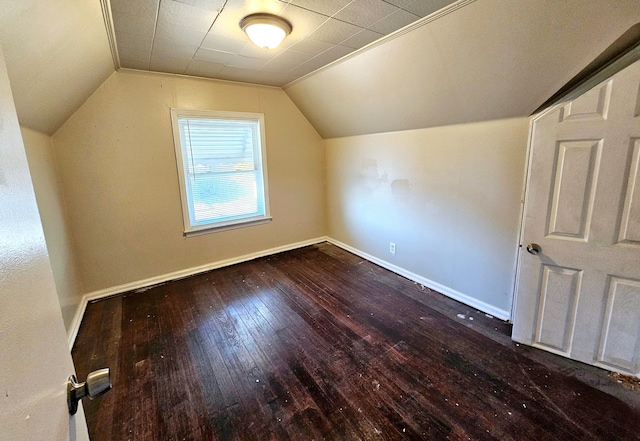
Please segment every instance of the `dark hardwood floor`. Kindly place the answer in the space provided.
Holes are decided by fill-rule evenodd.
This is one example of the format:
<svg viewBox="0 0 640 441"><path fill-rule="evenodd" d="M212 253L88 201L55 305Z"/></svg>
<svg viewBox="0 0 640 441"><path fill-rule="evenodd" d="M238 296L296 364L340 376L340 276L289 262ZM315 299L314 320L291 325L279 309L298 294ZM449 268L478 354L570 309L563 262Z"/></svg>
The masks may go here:
<svg viewBox="0 0 640 441"><path fill-rule="evenodd" d="M113 297L89 304L72 354L81 379L90 371L107 366L112 368L114 390L93 401L83 401L92 440L445 440L640 440L640 392L620 385L606 372L510 342L510 326L328 244L320 244L232 266L138 292Z"/></svg>

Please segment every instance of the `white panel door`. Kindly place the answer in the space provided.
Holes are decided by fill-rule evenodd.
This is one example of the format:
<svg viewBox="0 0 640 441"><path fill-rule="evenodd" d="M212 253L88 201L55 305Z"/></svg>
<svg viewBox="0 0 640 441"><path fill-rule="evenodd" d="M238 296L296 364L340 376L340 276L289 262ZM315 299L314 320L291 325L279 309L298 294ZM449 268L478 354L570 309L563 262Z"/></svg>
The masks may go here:
<svg viewBox="0 0 640 441"><path fill-rule="evenodd" d="M637 62L574 100L550 109L534 119L532 123L529 166L513 332L514 340L577 360L640 377L640 62ZM528 253L525 246L530 243L538 244L542 251L536 255Z"/></svg>
<svg viewBox="0 0 640 441"><path fill-rule="evenodd" d="M74 418L69 416L66 399L66 380L74 371L63 324L40 220L2 52L0 47L0 398L0 440L15 441L48 440L89 440L81 406Z"/></svg>

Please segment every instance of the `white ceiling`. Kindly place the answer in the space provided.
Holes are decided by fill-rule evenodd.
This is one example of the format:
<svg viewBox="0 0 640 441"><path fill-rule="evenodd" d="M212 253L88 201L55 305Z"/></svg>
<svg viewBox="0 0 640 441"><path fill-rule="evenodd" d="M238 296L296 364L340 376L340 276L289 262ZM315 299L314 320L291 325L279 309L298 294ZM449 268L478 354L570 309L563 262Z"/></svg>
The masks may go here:
<svg viewBox="0 0 640 441"><path fill-rule="evenodd" d="M424 20L418 28L313 74L286 87L285 91L323 137L328 138L413 129L516 117L528 116L635 24L640 22L640 0L477 0L455 10L441 11L437 19Z"/></svg>
<svg viewBox="0 0 640 441"><path fill-rule="evenodd" d="M640 21L640 0L460 0L447 6L446 0L245 0L112 0L114 17L125 20L118 23L119 43L129 40L129 47L149 54L149 67L171 72L182 59L189 61L182 73L276 85L287 83L311 71L315 72L284 87L287 93L324 138L401 130L528 115L595 58L622 33ZM0 0L0 35L20 123L48 134L54 133L115 70L100 0ZM281 49L269 55L251 47L237 24L246 14L266 11L281 14L292 22L294 30ZM395 16L424 15L439 9L398 34L327 67L320 67L406 22L394 20ZM122 45L120 62L125 65L127 50ZM177 48L187 55L172 57Z"/></svg>
<svg viewBox="0 0 640 441"><path fill-rule="evenodd" d="M453 0L110 0L111 11L120 67L281 86L301 77L420 19L455 1ZM243 17L256 12L268 12L285 18L292 24L293 30L280 47L269 51L255 47L240 28L239 23Z"/></svg>
<svg viewBox="0 0 640 441"><path fill-rule="evenodd" d="M99 0L2 0L0 4L0 43L3 48L15 103L20 123L34 129L51 134L95 91L114 70L114 66L104 26Z"/></svg>

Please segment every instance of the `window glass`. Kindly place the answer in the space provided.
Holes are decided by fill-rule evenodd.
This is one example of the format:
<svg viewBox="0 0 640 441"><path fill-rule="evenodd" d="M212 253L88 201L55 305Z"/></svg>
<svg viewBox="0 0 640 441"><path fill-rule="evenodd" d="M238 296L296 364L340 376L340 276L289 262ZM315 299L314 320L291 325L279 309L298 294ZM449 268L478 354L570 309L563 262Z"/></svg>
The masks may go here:
<svg viewBox="0 0 640 441"><path fill-rule="evenodd" d="M172 115L184 218L185 222L185 233L258 221L268 220L268 208L265 184L265 155L262 114L252 114L232 112L209 112L172 109Z"/></svg>

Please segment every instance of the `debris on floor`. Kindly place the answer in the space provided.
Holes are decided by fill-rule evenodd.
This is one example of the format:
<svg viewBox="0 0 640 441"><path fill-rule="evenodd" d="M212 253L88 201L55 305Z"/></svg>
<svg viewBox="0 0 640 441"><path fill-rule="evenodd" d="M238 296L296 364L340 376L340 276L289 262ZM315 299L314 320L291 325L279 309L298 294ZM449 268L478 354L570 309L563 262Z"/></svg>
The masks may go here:
<svg viewBox="0 0 640 441"><path fill-rule="evenodd" d="M615 372L612 372L610 375L614 380L623 385L623 386L632 390L640 390L640 378L636 378L636 377Z"/></svg>

